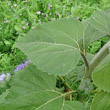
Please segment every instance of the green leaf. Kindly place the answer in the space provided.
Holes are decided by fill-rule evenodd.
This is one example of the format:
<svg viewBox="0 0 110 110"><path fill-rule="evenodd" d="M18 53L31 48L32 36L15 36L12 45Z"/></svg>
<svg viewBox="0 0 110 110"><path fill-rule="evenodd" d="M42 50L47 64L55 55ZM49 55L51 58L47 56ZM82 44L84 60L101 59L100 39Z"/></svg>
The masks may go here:
<svg viewBox="0 0 110 110"><path fill-rule="evenodd" d="M94 28L102 33L104 33L106 35L110 35L110 10L103 11L102 10L95 12L91 17L90 22L91 26L95 27Z"/></svg>
<svg viewBox="0 0 110 110"><path fill-rule="evenodd" d="M84 26L84 32L83 37L79 42L81 48L86 50L91 43L105 36L106 34L99 31L94 28L90 25L90 20L87 20L83 22Z"/></svg>
<svg viewBox="0 0 110 110"><path fill-rule="evenodd" d="M80 58L80 54L79 50L86 50L89 44L98 39L106 35L104 34L106 33L102 33L90 26L89 20L87 20L84 24L79 21L75 20L74 20L71 18L67 18L59 20L58 20L47 23L42 24L44 25L36 26L38 27L34 30L28 33L26 37L21 38L18 42L15 43L15 46L24 52L27 56L38 68L39 69L50 74L59 75L64 75L68 73L74 69L78 63Z"/></svg>
<svg viewBox="0 0 110 110"><path fill-rule="evenodd" d="M67 93L65 93L63 94L55 90L56 86L56 81L55 77L51 75L51 76L46 73L44 73L40 71L34 66L30 64L26 68L22 70L17 72L13 79L11 84L12 86L10 90L9 89L9 93L2 102L0 106L4 110L53 110L51 109L56 110L85 110L85 107L80 102L76 101L66 101L65 99L65 95L69 94L69 92ZM71 94L73 91L70 92Z"/></svg>
<svg viewBox="0 0 110 110"><path fill-rule="evenodd" d="M80 55L78 47L78 40L82 38L84 28L82 23L78 21L76 21L70 18L69 19L65 18L65 19L58 20L43 24L44 25L36 26L38 27L34 30L28 33L26 37L24 37L18 41L18 42L14 45L23 51L28 57L37 67L45 72L47 72L50 74L60 75L64 75L68 73L74 69L78 63L80 58Z"/></svg>
<svg viewBox="0 0 110 110"><path fill-rule="evenodd" d="M23 31L21 28L16 25L14 27L16 31L20 32L24 32Z"/></svg>
<svg viewBox="0 0 110 110"><path fill-rule="evenodd" d="M99 67L98 65L98 69L97 67L93 73L93 80L95 85L99 87L98 88L108 92L110 92L110 62L108 63L103 63L105 64L102 63Z"/></svg>
<svg viewBox="0 0 110 110"><path fill-rule="evenodd" d="M110 93L105 92L101 91L102 92L97 93L93 101L91 108L91 110L110 110Z"/></svg>

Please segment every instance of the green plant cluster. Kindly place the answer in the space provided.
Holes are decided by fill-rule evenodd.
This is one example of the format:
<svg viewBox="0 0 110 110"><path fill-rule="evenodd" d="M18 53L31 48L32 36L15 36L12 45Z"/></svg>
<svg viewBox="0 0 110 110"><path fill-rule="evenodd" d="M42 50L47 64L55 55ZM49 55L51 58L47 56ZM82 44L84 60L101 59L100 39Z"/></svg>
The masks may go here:
<svg viewBox="0 0 110 110"><path fill-rule="evenodd" d="M60 19L64 17L69 17L71 16L76 18L76 19L80 18L82 20L87 18L95 11L93 10L104 9L110 8L109 1L105 0L71 0L73 1L69 0L36 0L16 0L12 1L6 0L1 0L0 3L0 73L3 71L11 71L17 65L21 63L26 59L25 55L23 55L23 53L14 47L13 46L13 45L17 38L23 37L28 31L34 29L37 24L42 24L40 23L51 21L56 19ZM91 47L87 50L92 53L96 53L101 46L101 41L97 41L97 42L90 46Z"/></svg>
<svg viewBox="0 0 110 110"><path fill-rule="evenodd" d="M17 68L15 74L12 79L10 84L7 82L9 88L0 96L0 107L4 110L15 110L19 109L28 110L51 110L54 105L54 110L110 110L110 85L109 87L110 81L110 74L109 76L110 70L110 40L94 55L87 52L88 46L92 43L104 38L110 36L110 10L101 10L94 12L91 17L82 22L77 19L73 18L65 18L46 23L41 24L37 26L34 30L30 31L26 36L19 39L15 42L14 46L20 49L31 61L25 61L25 64L23 64ZM5 74L1 74L0 78L4 78ZM59 82L62 81L62 85L61 86Z"/></svg>

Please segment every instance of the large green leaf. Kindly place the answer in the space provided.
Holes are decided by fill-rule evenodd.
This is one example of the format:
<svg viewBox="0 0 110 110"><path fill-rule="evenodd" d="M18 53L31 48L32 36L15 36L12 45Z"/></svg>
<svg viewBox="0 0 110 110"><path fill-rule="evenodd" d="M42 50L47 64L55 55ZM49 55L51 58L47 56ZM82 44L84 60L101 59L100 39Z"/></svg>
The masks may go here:
<svg viewBox="0 0 110 110"><path fill-rule="evenodd" d="M97 93L97 94L94 99L91 107L91 110L110 110L110 94L106 92L100 91L102 92Z"/></svg>
<svg viewBox="0 0 110 110"><path fill-rule="evenodd" d="M66 101L64 96L70 93L65 93L63 94L55 90L56 84L56 80L54 76L50 76L46 73L44 73L40 71L34 66L30 64L29 66L22 70L17 72L16 74L12 81L12 86L9 92L9 93L5 98L0 104L0 108L2 108L2 110L85 110L85 107L80 102L76 101Z"/></svg>
<svg viewBox="0 0 110 110"><path fill-rule="evenodd" d="M59 75L57 74L64 75L68 73L74 69L78 63L80 58L80 55L78 47L78 41L81 37L82 38L84 28L82 23L78 21L76 21L70 18L69 19L65 18L65 19L53 21L48 23L44 23L43 25L37 26L38 27L34 30L28 33L26 37L24 37L18 41L15 45L17 47L22 50L37 67L45 72L49 72L47 73L52 74Z"/></svg>
<svg viewBox="0 0 110 110"><path fill-rule="evenodd" d="M103 11L101 10L96 12L91 16L90 22L91 26L92 26L96 29L100 31L100 32L105 34L106 35L110 35L110 10Z"/></svg>
<svg viewBox="0 0 110 110"><path fill-rule="evenodd" d="M101 65L97 67L93 73L93 80L95 85L99 87L98 88L103 90L106 91L110 92L110 62L105 62L107 63L102 63Z"/></svg>
<svg viewBox="0 0 110 110"><path fill-rule="evenodd" d="M18 42L16 42L15 46L22 50L33 63L41 70L50 74L60 75L64 75L68 73L74 69L78 63L80 58L80 54L79 50L85 50L88 46L89 44L98 39L106 35L104 34L106 33L102 33L90 26L89 20L85 21L85 23L81 23L80 21L72 19L73 18L65 18L63 19L54 21L37 26L36 29L28 33L26 37L21 38Z"/></svg>

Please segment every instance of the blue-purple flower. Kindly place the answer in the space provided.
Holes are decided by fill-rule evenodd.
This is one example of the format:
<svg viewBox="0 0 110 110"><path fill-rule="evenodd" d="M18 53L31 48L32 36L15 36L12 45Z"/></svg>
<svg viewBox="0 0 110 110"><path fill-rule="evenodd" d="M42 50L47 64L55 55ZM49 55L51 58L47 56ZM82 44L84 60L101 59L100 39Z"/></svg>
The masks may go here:
<svg viewBox="0 0 110 110"><path fill-rule="evenodd" d="M7 73L8 74L2 73L0 76L0 83L1 83L6 80L9 80L11 78L11 74Z"/></svg>
<svg viewBox="0 0 110 110"><path fill-rule="evenodd" d="M6 76L5 72L4 74L3 72L0 76L0 82L4 81Z"/></svg>
<svg viewBox="0 0 110 110"><path fill-rule="evenodd" d="M15 68L15 71L17 71L22 69L28 65L31 61L25 61L24 64L21 64Z"/></svg>

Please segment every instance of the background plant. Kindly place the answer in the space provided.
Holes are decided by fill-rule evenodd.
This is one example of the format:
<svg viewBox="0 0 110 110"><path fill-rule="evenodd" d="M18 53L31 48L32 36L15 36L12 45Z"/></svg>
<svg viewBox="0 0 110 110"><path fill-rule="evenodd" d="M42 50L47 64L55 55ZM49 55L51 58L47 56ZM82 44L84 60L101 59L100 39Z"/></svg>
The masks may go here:
<svg viewBox="0 0 110 110"><path fill-rule="evenodd" d="M56 20L51 22L42 24L38 26L32 31L31 31L24 37L18 40L14 45L23 51L32 62L34 64L29 64L25 69L18 71L14 77L11 82L12 87L1 95L1 106L3 110L7 109L8 110L21 108L19 109L31 109L35 110L36 109L40 110L44 109L48 110L55 106L55 110L68 110L72 109L81 110L87 110L90 106L86 103L91 103L94 93L98 93L95 96L91 106L91 110L104 110L102 109L108 110L110 107L109 98L109 93L110 89L109 84L109 71L110 73L109 65L109 61L110 41L107 42L99 51L95 56L88 53L86 51L91 43L104 37L109 35L110 31L109 26L110 28L109 18L110 20L109 12L110 14L110 10L102 11L101 10L96 12L88 19L82 22L79 21L72 18L65 18L60 20ZM56 86L56 80L57 76L63 81L65 89ZM66 78L71 79L71 76L75 77L69 82L73 82L71 86L65 79ZM103 101L103 105L99 103ZM98 89L94 86L97 85ZM76 79L75 78L77 74Z"/></svg>

